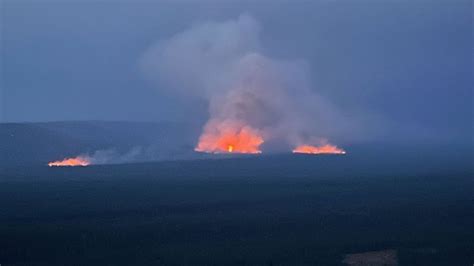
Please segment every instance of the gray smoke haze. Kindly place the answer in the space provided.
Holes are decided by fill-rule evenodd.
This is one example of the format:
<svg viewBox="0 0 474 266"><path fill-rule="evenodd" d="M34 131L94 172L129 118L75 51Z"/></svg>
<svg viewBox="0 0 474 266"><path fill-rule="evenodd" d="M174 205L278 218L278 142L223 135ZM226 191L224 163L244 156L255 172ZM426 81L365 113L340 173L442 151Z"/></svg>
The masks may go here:
<svg viewBox="0 0 474 266"><path fill-rule="evenodd" d="M357 127L353 120L346 119L344 114L328 100L318 95L317 89L312 87L309 75L309 65L303 60L292 60L273 58L265 53L265 48L260 39L262 27L254 18L247 14L242 14L237 19L220 22L206 22L193 25L188 29L175 35L168 39L157 41L143 56L140 63L147 77L158 82L166 88L183 97L194 97L206 100L209 105L209 119L203 129L204 134L215 135L224 129L239 132L246 129L256 131L264 137L266 148L286 148L309 142L314 143L337 138L346 133L349 128L354 132Z"/></svg>
<svg viewBox="0 0 474 266"><path fill-rule="evenodd" d="M183 152L182 150L170 149L163 148L162 145L160 147L152 145L147 147L141 146L134 146L129 149L125 150L120 150L113 148L97 150L91 153L87 153L79 155L78 157L84 158L92 164L95 165L118 164L128 163L143 162L165 160L174 160L178 159L191 158L189 155L189 152Z"/></svg>
<svg viewBox="0 0 474 266"><path fill-rule="evenodd" d="M236 65L244 65L244 59L263 62L284 70L264 69L265 75L275 74L280 80L271 82L281 84L281 80L290 80L290 84L303 83L307 88L292 89L288 102L305 92L322 101L314 105L311 100L299 101L296 108L285 110L285 116L273 115L296 124L303 124L296 135L325 136L329 141L346 147L377 142L409 143L427 145L442 142L462 146L473 137L472 42L472 1L278 1L277 5L270 1L188 1L177 3L168 0L144 1L76 1L72 4L60 1L12 1L2 1L2 59L3 73L0 88L0 122L97 121L174 122L192 125L192 135L187 143L191 150L199 135L199 130L206 122L208 108L219 109L218 97L225 97L231 88L219 85L233 84L227 76L239 76ZM144 72L154 83L143 79L143 71L137 69L140 58ZM243 11L252 14L259 22L247 15L239 16ZM277 94L278 88L271 88L272 96ZM253 83L267 81L262 76ZM185 143L168 141L176 146ZM252 90L251 93L261 95L261 91ZM310 113L316 108L324 111ZM297 119L303 115L311 119Z"/></svg>
<svg viewBox="0 0 474 266"><path fill-rule="evenodd" d="M142 147L135 147L124 153L122 153L113 148L111 149L98 150L92 153L86 153L73 157L64 158L64 163L72 159L78 159L86 162L93 165L116 164L144 161L144 151ZM55 163L59 163L59 164L63 161L62 160L51 162L52 166L56 166Z"/></svg>
<svg viewBox="0 0 474 266"><path fill-rule="evenodd" d="M134 147L125 153L121 153L114 149L100 150L94 152L93 154L84 156L92 163L90 164L96 164L100 165L105 164L118 164L132 162L140 161L142 155L143 157L143 149L140 147Z"/></svg>

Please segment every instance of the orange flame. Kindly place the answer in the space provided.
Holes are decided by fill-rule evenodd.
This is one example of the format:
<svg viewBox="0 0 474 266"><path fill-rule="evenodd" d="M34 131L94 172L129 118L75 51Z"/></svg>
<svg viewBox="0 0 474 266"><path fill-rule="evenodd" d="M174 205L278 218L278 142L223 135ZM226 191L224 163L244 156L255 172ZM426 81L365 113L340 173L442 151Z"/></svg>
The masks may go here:
<svg viewBox="0 0 474 266"><path fill-rule="evenodd" d="M260 146L264 141L260 133L256 130L248 126L238 127L233 126L227 127L227 124L224 123L211 128L211 126L216 124L212 123L206 125L204 133L200 136L199 141L194 151L210 153L247 153L254 154L261 153Z"/></svg>
<svg viewBox="0 0 474 266"><path fill-rule="evenodd" d="M89 158L81 156L78 156L74 158L65 158L64 160L58 161L49 162L48 165L48 166L52 167L71 166L87 166L91 164Z"/></svg>
<svg viewBox="0 0 474 266"><path fill-rule="evenodd" d="M316 154L346 154L346 151L343 150L334 145L328 144L324 144L326 145L319 146L305 145L301 145L292 150L293 153Z"/></svg>

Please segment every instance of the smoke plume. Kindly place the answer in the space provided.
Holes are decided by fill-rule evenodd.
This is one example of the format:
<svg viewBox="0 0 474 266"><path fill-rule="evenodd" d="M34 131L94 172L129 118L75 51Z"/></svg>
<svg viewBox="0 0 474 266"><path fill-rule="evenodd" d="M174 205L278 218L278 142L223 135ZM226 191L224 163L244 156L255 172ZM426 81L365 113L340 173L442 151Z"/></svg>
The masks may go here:
<svg viewBox="0 0 474 266"><path fill-rule="evenodd" d="M237 149L259 152L261 148L267 149L278 148L285 149L310 142L315 145L319 140L337 137L349 124L341 113L332 103L320 96L310 82L308 65L302 60L285 60L273 58L266 54L260 38L262 28L256 20L247 14L242 14L237 19L221 22L207 22L194 25L168 39L159 41L147 50L140 63L148 78L156 80L162 85L178 95L204 99L209 105L209 118L198 141L196 151L207 150L214 152ZM237 138L241 136L248 138L251 143L242 144L242 139L237 140L238 144L228 144L226 139ZM227 146L219 148L221 144Z"/></svg>

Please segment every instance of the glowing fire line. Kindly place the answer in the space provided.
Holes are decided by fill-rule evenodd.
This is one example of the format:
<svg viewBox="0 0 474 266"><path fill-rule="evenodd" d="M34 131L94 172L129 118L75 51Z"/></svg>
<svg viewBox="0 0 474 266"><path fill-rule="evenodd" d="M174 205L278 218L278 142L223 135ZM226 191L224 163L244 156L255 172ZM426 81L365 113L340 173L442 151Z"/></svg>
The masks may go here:
<svg viewBox="0 0 474 266"><path fill-rule="evenodd" d="M48 166L53 167L59 167L70 166L68 167L75 166L87 166L91 164L89 158L82 156L76 156L78 157L70 158L66 158L60 161L56 161L50 162L49 161Z"/></svg>
<svg viewBox="0 0 474 266"><path fill-rule="evenodd" d="M305 145L301 145L292 150L293 153L314 154L346 154L346 151L335 146L330 144L324 144L326 145L319 146Z"/></svg>

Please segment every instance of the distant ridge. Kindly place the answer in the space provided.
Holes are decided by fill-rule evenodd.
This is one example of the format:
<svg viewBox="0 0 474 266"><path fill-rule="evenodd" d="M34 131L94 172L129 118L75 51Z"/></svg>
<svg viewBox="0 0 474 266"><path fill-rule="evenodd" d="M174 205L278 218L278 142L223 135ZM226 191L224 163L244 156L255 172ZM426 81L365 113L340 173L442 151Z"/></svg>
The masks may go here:
<svg viewBox="0 0 474 266"><path fill-rule="evenodd" d="M98 150L107 150L112 149L120 153L125 153L135 147L142 147L146 152L146 157L133 162L208 159L229 159L235 157L240 158L219 162L232 164L243 162L271 164L307 162L337 164L339 168L349 164L364 164L367 172L377 168L382 169L387 173L419 168L429 171L447 170L473 173L473 147L469 145L453 145L449 143L419 143L415 146L413 143L369 142L342 146L348 153L344 155L312 155L284 153L277 154L268 152L257 155L245 155L207 154L194 152L194 146L199 135L200 126L168 122L155 123L150 122L92 121L72 121L68 122L10 123L0 123L0 168L28 166L45 166L48 162L82 154L91 154ZM315 159L305 160L300 159L315 157ZM346 163L340 165L341 160ZM300 167L307 167L305 163Z"/></svg>
<svg viewBox="0 0 474 266"><path fill-rule="evenodd" d="M70 122L49 122L27 123L0 123L0 143L1 159L0 166L43 165L49 161L86 153L91 153L97 150L108 149L114 149L121 152L136 146L153 147L163 153L170 152L178 153L182 150L192 149L193 137L193 132L189 126L183 124L167 122L158 123L146 122L92 121L72 121ZM175 143L180 145L171 145Z"/></svg>

